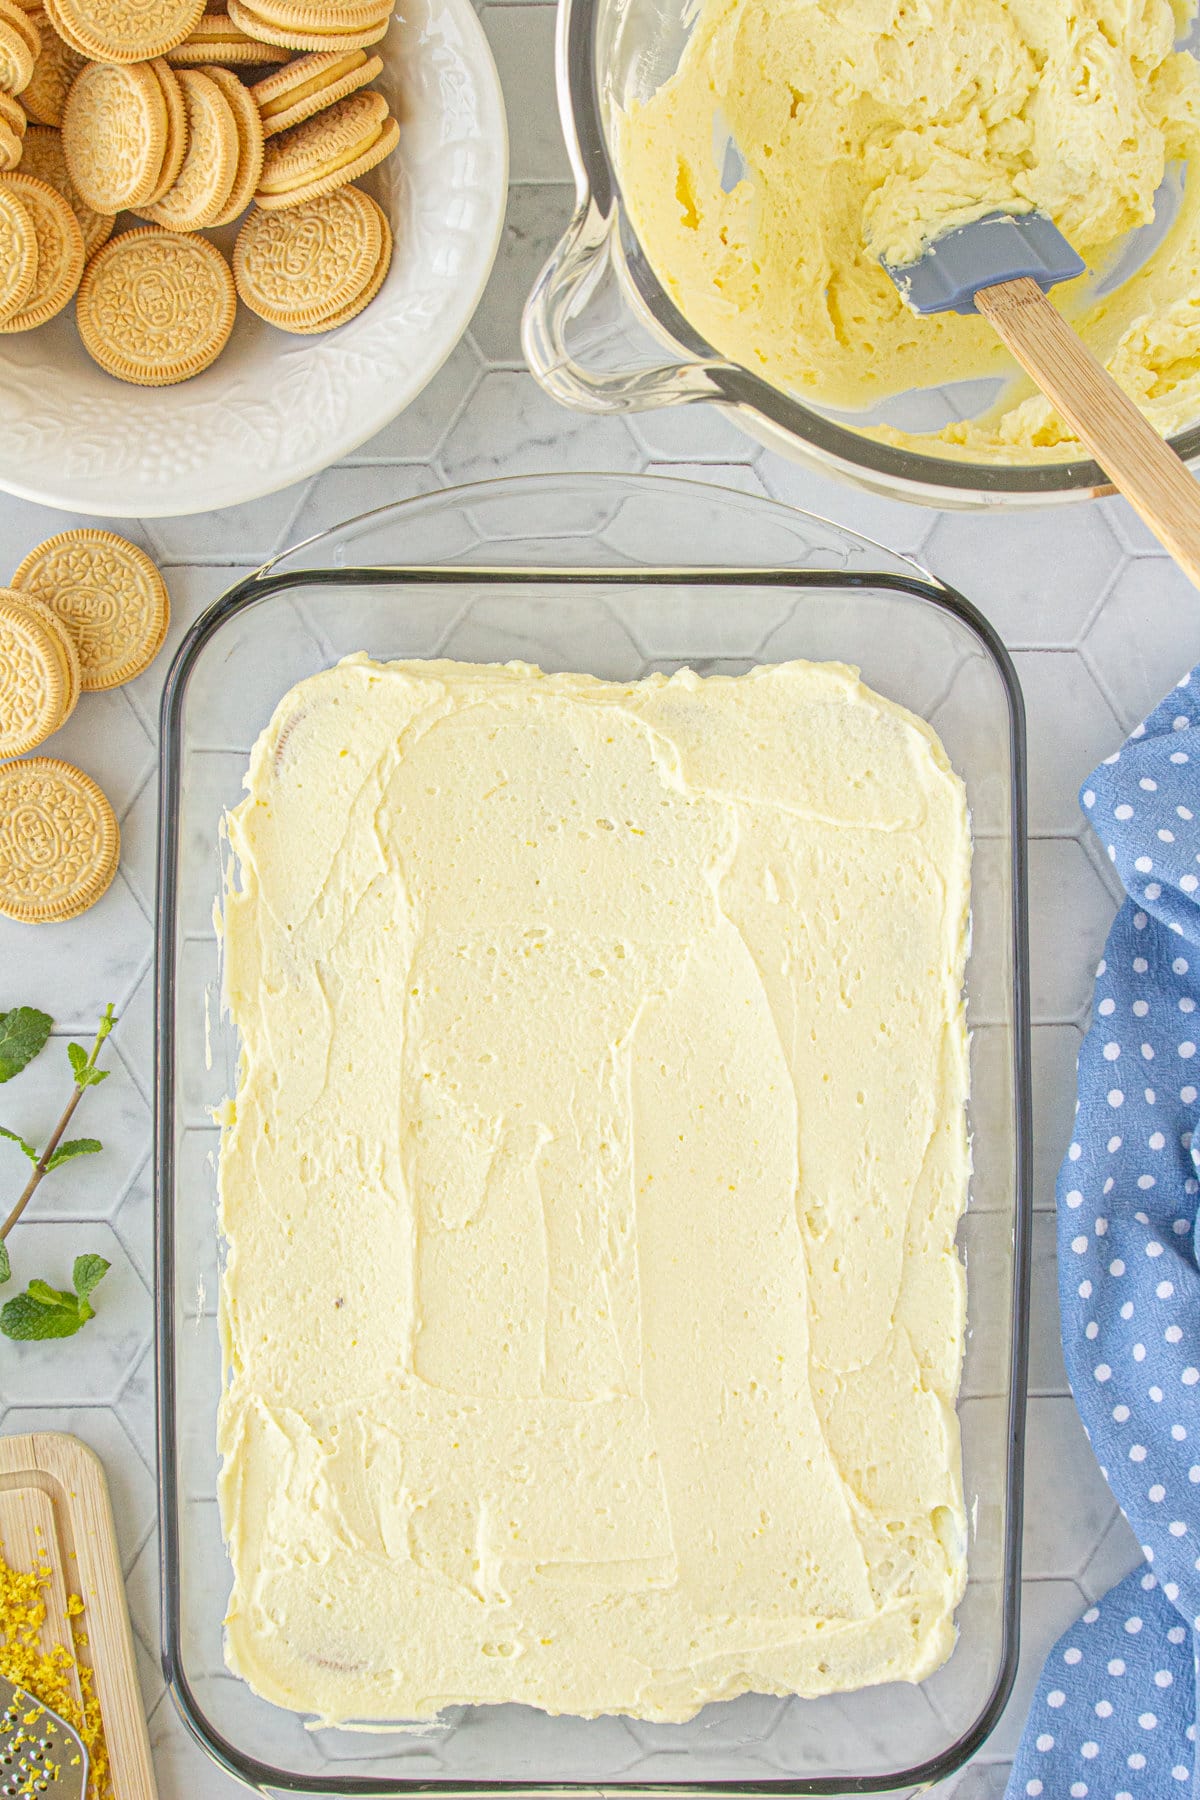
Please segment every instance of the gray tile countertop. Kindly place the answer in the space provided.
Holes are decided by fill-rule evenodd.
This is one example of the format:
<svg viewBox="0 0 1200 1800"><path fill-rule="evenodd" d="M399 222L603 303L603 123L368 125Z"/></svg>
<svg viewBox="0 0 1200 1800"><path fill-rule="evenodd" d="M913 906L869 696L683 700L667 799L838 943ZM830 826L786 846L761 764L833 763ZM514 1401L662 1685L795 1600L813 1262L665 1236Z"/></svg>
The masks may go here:
<svg viewBox="0 0 1200 1800"><path fill-rule="evenodd" d="M113 1078L89 1117L106 1151L39 1195L22 1241L39 1267L65 1271L86 1221L86 1248L102 1251L114 1264L82 1355L39 1345L0 1350L0 1430L62 1429L78 1433L101 1454L110 1474L162 1800L214 1800L243 1790L207 1762L176 1719L159 1671L153 1414L151 1120L156 733L159 687L182 632L233 581L287 542L370 507L450 483L529 471L668 469L774 496L818 512L921 558L989 613L1015 655L1029 713L1036 1190L1022 1656L1013 1701L977 1764L939 1793L963 1800L999 1795L1044 1650L1069 1621L1137 1561L1136 1545L1099 1473L1070 1399L1059 1345L1054 1264L1053 1180L1072 1114L1075 1058L1088 1015L1092 974L1118 891L1075 806L1079 781L1200 655L1200 617L1193 592L1119 501L1020 516L941 513L857 494L759 450L709 407L605 420L560 411L522 368L517 327L524 294L570 212L571 192L553 98L553 7L535 2L484 7L482 11L505 89L513 135L510 204L497 266L467 338L410 410L346 462L304 484L248 506L182 519L112 522L160 560L171 590L174 618L165 654L132 686L87 700L49 748L94 773L118 809L124 841L120 872L104 900L70 926L23 928L0 921L0 1007L33 1002L54 1014L58 1035L86 1035L109 998L122 1014L112 1045ZM63 1066L50 1055L4 1093L4 1123L38 1129L56 1109ZM0 545L7 565L70 521L60 514L0 495Z"/></svg>

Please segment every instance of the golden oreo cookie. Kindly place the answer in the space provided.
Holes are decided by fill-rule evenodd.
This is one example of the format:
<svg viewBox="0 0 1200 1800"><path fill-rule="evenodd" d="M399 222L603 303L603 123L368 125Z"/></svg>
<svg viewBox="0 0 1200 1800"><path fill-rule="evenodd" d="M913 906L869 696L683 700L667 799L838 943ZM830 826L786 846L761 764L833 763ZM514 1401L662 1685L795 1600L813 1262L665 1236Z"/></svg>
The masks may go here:
<svg viewBox="0 0 1200 1800"><path fill-rule="evenodd" d="M203 71L183 68L173 72L183 91L187 114L188 142L181 170L173 186L155 203L137 208L144 217L175 232L191 232L211 226L225 210L237 175L239 152L237 124L231 107L219 84Z"/></svg>
<svg viewBox="0 0 1200 1800"><path fill-rule="evenodd" d="M293 32L331 35L360 32L388 21L392 14L394 0L241 0L242 4L249 5L259 21Z"/></svg>
<svg viewBox="0 0 1200 1800"><path fill-rule="evenodd" d="M50 634L65 683L64 699L58 726L64 724L74 711L82 688L82 677L78 653L73 640L65 626L49 606L29 593L20 592L15 588L0 589L0 598L16 602L41 621Z"/></svg>
<svg viewBox="0 0 1200 1800"><path fill-rule="evenodd" d="M78 654L81 683L86 692L117 687L141 674L162 646L169 623L169 597L161 574L143 550L116 535L100 529L73 529L45 541L26 557L12 577L12 589L19 597L46 605L71 639Z"/></svg>
<svg viewBox="0 0 1200 1800"><path fill-rule="evenodd" d="M390 11L375 22L358 29L332 27L328 29L296 29L272 23L260 14L256 7L241 0L228 0L229 15L232 21L248 35L269 43L307 52L315 52L368 47L383 38L390 22Z"/></svg>
<svg viewBox="0 0 1200 1800"><path fill-rule="evenodd" d="M120 832L112 807L97 784L74 766L52 757L31 757L0 765L0 914L22 922L61 922L79 915L99 899L111 882L119 861Z"/></svg>
<svg viewBox="0 0 1200 1800"><path fill-rule="evenodd" d="M150 62L127 66L90 62L72 84L64 109L62 128L63 149L74 186L86 203L99 213L112 214L144 204L157 187L167 144L167 112L163 89Z"/></svg>
<svg viewBox="0 0 1200 1800"><path fill-rule="evenodd" d="M0 168L15 168L21 159L24 138L28 124L27 115L20 101L8 94L0 92Z"/></svg>
<svg viewBox="0 0 1200 1800"><path fill-rule="evenodd" d="M375 267L364 287L335 313L323 319L320 323L297 327L301 334L309 335L333 330L348 322L364 310L377 295L385 279L390 266L393 244L391 229L386 216L370 196L365 197L378 216L381 228L381 244Z"/></svg>
<svg viewBox="0 0 1200 1800"><path fill-rule="evenodd" d="M42 49L42 37L39 24L34 15L25 11L13 0L0 0L0 19L9 24L19 33L29 48L35 63Z"/></svg>
<svg viewBox="0 0 1200 1800"><path fill-rule="evenodd" d="M81 71L86 60L61 39L44 13L40 11L29 15L40 29L41 46L29 81L22 91L22 104L29 117L37 122L56 127L60 125L67 94L73 81Z"/></svg>
<svg viewBox="0 0 1200 1800"><path fill-rule="evenodd" d="M400 134L397 122L390 116L386 99L373 89L351 95L268 142L256 201L266 210L288 208L330 192L349 183L378 164L395 149Z"/></svg>
<svg viewBox="0 0 1200 1800"><path fill-rule="evenodd" d="M82 44L78 42L64 21L57 7L57 0L42 0L42 10L57 36L84 60L93 60Z"/></svg>
<svg viewBox="0 0 1200 1800"><path fill-rule="evenodd" d="M382 58L358 49L345 52L324 52L301 57L258 82L251 90L259 106L265 137L271 137L301 122L371 82L383 69Z"/></svg>
<svg viewBox="0 0 1200 1800"><path fill-rule="evenodd" d="M84 202L71 180L58 131L46 126L32 125L26 130L19 171L33 176L46 183L63 196L78 220L83 238L85 256L89 257L109 239L115 224L114 216L97 213Z"/></svg>
<svg viewBox="0 0 1200 1800"><path fill-rule="evenodd" d="M261 119L256 103L248 90L232 71L211 64L205 71L219 86L227 99L234 117L238 142L238 155L234 183L225 207L213 223L216 228L228 224L239 217L250 204L258 185L264 157L265 142Z"/></svg>
<svg viewBox="0 0 1200 1800"><path fill-rule="evenodd" d="M34 220L14 189L0 189L0 325L20 312L33 289L37 272L38 243Z"/></svg>
<svg viewBox="0 0 1200 1800"><path fill-rule="evenodd" d="M199 374L217 358L232 332L236 311L236 292L230 268L215 245L200 237L145 226L111 239L88 264L77 296L76 319L83 345L100 367L120 379L143 386L168 386Z"/></svg>
<svg viewBox="0 0 1200 1800"><path fill-rule="evenodd" d="M37 267L34 283L20 310L0 322L0 332L11 333L34 329L62 311L78 287L84 270L85 250L80 224L66 199L49 184L23 171L0 174L0 188L15 194L33 221L37 244Z"/></svg>
<svg viewBox="0 0 1200 1800"><path fill-rule="evenodd" d="M62 721L69 692L69 678L52 629L20 603L20 598L0 592L0 758L16 757L37 746L55 731Z"/></svg>
<svg viewBox="0 0 1200 1800"><path fill-rule="evenodd" d="M69 43L97 61L130 65L163 56L191 33L204 10L204 0L52 0L46 9L52 22Z"/></svg>
<svg viewBox="0 0 1200 1800"><path fill-rule="evenodd" d="M161 200L174 185L181 172L186 153L189 135L187 108L183 89L173 68L162 58L153 60L151 65L159 81L165 103L167 124L165 148L158 182L149 202L153 204Z"/></svg>
<svg viewBox="0 0 1200 1800"><path fill-rule="evenodd" d="M204 14L190 36L168 54L168 59L174 66L249 65L289 61L289 53L285 48L265 44L248 36L230 21L223 11Z"/></svg>
<svg viewBox="0 0 1200 1800"><path fill-rule="evenodd" d="M324 329L323 321L336 315L365 289L376 270L382 245L380 214L365 194L349 184L328 195L281 212L254 211L241 228L233 253L233 271L240 299L261 319L286 331L301 332Z"/></svg>
<svg viewBox="0 0 1200 1800"><path fill-rule="evenodd" d="M82 677L78 653L72 638L52 610L45 603L28 594L20 596L21 604L44 623L55 639L55 646L60 655L66 683L66 691L59 727L70 718L78 702L82 687Z"/></svg>
<svg viewBox="0 0 1200 1800"><path fill-rule="evenodd" d="M29 33L21 31L10 16L4 15L0 17L0 89L13 94L21 92L27 85L32 75L37 52L31 45Z"/></svg>

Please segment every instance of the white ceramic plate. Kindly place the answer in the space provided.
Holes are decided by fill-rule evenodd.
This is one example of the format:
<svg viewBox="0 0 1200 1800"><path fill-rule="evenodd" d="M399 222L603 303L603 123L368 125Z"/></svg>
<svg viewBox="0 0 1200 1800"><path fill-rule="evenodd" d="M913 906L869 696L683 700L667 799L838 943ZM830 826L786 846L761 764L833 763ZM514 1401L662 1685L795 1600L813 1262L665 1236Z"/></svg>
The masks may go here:
<svg viewBox="0 0 1200 1800"><path fill-rule="evenodd" d="M507 184L507 136L502 94L491 52L469 0L400 0L404 16L395 18L380 49L386 68L375 85L385 92L402 127L398 151L362 181L391 219L396 243L391 267L379 295L359 317L323 337L295 337L261 323L242 306L229 344L212 368L188 382L164 389L139 389L106 376L87 356L76 333L73 303L51 324L29 333L0 336L0 489L70 511L106 516L147 517L204 511L261 497L325 468L375 434L417 395L439 368L465 331L492 268L504 215ZM228 249L235 231L218 236Z"/></svg>

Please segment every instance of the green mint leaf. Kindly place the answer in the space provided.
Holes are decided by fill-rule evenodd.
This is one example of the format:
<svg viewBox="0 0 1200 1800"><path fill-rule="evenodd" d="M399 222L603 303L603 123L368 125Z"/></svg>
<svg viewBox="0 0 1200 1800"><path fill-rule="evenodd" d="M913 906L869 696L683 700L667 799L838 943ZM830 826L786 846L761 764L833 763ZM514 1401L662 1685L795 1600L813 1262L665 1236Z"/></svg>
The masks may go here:
<svg viewBox="0 0 1200 1800"><path fill-rule="evenodd" d="M76 1304L76 1297L68 1292L54 1288L41 1279L32 1279L28 1285L28 1293L40 1303L48 1306L74 1308Z"/></svg>
<svg viewBox="0 0 1200 1800"><path fill-rule="evenodd" d="M0 1082L7 1081L20 1072L43 1048L50 1034L52 1020L49 1015L31 1007L18 1007L0 1015Z"/></svg>
<svg viewBox="0 0 1200 1800"><path fill-rule="evenodd" d="M76 1078L87 1068L88 1060L88 1051L81 1045L71 1041L68 1045L68 1054L71 1066Z"/></svg>
<svg viewBox="0 0 1200 1800"><path fill-rule="evenodd" d="M0 1240L0 1284L7 1282L11 1277L11 1262L5 1241Z"/></svg>
<svg viewBox="0 0 1200 1800"><path fill-rule="evenodd" d="M81 1138L62 1142L58 1145L46 1163L46 1173L77 1156L98 1153L102 1148L101 1141L93 1138Z"/></svg>
<svg viewBox="0 0 1200 1800"><path fill-rule="evenodd" d="M111 1071L90 1068L76 1079L81 1087L98 1084L108 1077Z"/></svg>
<svg viewBox="0 0 1200 1800"><path fill-rule="evenodd" d="M0 1127L0 1136L8 1139L19 1145L28 1158L36 1165L39 1159L39 1151L16 1133L4 1127Z"/></svg>
<svg viewBox="0 0 1200 1800"><path fill-rule="evenodd" d="M31 1279L25 1293L16 1296L0 1309L0 1333L14 1340L32 1340L73 1336L95 1314L88 1297L111 1266L107 1259L93 1253L76 1257L73 1268L74 1293L57 1289L41 1279Z"/></svg>
<svg viewBox="0 0 1200 1800"><path fill-rule="evenodd" d="M73 1284L80 1301L86 1304L88 1297L102 1279L112 1265L108 1260L96 1253L89 1253L76 1257L73 1267ZM87 1316L92 1316L90 1307Z"/></svg>
<svg viewBox="0 0 1200 1800"><path fill-rule="evenodd" d="M47 1305L34 1290L46 1288L46 1284L31 1282L27 1292L16 1296L0 1308L0 1332L12 1340L24 1341L67 1337L75 1334L85 1322L72 1296L64 1296L71 1304Z"/></svg>

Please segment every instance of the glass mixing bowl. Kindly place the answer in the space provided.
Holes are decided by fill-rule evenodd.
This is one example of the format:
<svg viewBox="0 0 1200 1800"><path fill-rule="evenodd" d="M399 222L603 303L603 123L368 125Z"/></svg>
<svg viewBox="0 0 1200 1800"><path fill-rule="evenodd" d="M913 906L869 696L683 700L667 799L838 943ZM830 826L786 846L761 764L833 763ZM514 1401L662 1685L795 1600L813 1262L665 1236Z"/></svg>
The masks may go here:
<svg viewBox="0 0 1200 1800"><path fill-rule="evenodd" d="M737 425L769 448L882 494L949 508L1001 504L1041 505L1113 492L1102 469L1090 459L1022 465L989 463L922 453L877 441L854 425L887 423L906 431L928 431L985 409L999 392L997 380L910 392L855 420L800 401L715 351L681 313L658 280L638 240L622 197L614 149L616 113L632 98L648 98L675 72L698 13L696 0L558 0L557 85L562 126L578 192L575 214L526 302L522 342L530 368L546 391L566 406L597 413L619 413L705 401L719 404ZM1129 275L1158 243L1176 208L1182 171L1172 169L1158 192L1154 223L1133 235L1101 285ZM1171 441L1185 462L1200 458L1199 422ZM1200 56L1200 19L1194 21L1185 47Z"/></svg>
<svg viewBox="0 0 1200 1800"><path fill-rule="evenodd" d="M175 1706L214 1761L264 1793L486 1800L493 1796L619 1796L621 1800L730 1800L918 1789L953 1772L984 1743L1011 1689L1017 1649L1031 1201L1024 714L1013 666L991 627L963 598L920 568L835 525L758 498L669 478L569 475L490 482L389 506L314 537L232 588L191 627L163 689L159 828L156 1109L157 1355L164 1668ZM380 659L449 656L485 663L518 658L622 681L683 666L724 675L796 657L848 659L872 686L931 721L967 787L974 844L973 907L965 992L971 1037L972 1188L958 1236L968 1279L967 1344L959 1403L970 1575L950 1660L919 1688L896 1683L810 1701L752 1695L709 1705L686 1725L556 1717L517 1705L449 1707L439 1723L371 1731L309 1730L301 1716L264 1702L224 1667L223 1624L231 1577L217 1515L216 1416L223 1376L217 1305L221 1244L216 1216L217 1106L236 1089L238 1042L219 1005L219 953L211 909L222 888L221 817L240 798L251 745L291 684L360 649Z"/></svg>

